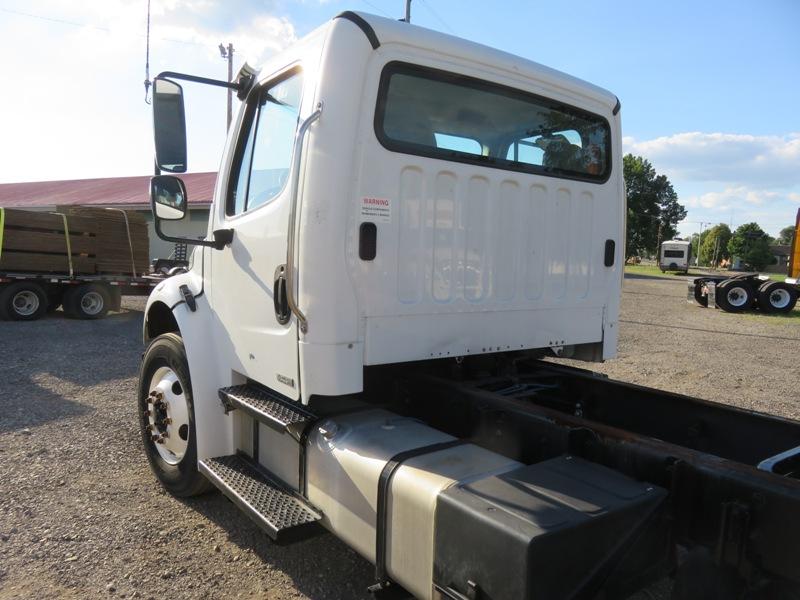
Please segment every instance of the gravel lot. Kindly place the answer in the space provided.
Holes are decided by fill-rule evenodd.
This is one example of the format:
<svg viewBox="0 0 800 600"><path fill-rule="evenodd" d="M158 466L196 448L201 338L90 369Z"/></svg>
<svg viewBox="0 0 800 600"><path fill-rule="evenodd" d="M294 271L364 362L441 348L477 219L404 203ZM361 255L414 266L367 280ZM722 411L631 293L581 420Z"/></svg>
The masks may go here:
<svg viewBox="0 0 800 600"><path fill-rule="evenodd" d="M130 298L124 302L126 310L99 322L69 321L60 314L32 323L0 323L0 526L0 598L206 598L239 597L333 599L367 598L365 587L372 582L372 568L329 534L289 547L276 547L218 493L182 502L164 494L150 473L140 445L134 399L137 367L142 349L140 340L143 300ZM800 345L800 319L758 316L738 316L686 305L684 279L628 278L625 283L619 359L594 367L611 377L800 419L796 388L796 359ZM640 598L668 598L668 584L662 584Z"/></svg>

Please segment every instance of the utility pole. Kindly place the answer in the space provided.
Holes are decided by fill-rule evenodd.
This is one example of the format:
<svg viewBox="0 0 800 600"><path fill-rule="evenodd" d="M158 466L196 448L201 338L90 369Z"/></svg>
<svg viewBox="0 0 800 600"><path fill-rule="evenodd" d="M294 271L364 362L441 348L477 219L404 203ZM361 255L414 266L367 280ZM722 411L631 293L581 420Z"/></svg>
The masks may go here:
<svg viewBox="0 0 800 600"><path fill-rule="evenodd" d="M655 256L658 257L657 260L660 260L660 251L662 232L662 222L659 218L657 237L657 243L656 247Z"/></svg>
<svg viewBox="0 0 800 600"><path fill-rule="evenodd" d="M222 59L227 59L228 71L227 81L231 82L233 75L233 62L234 48L231 42L226 46L220 42L219 48ZM228 90L227 105L227 129L229 129L232 119L232 94L233 90L229 88Z"/></svg>
<svg viewBox="0 0 800 600"><path fill-rule="evenodd" d="M700 222L700 231L698 235L698 237L697 252L695 260L695 266L699 266L699 262L701 243L702 234L703 232L705 223L704 222Z"/></svg>
<svg viewBox="0 0 800 600"><path fill-rule="evenodd" d="M407 24L411 22L411 1L413 0L406 0L405 16L404 20Z"/></svg>

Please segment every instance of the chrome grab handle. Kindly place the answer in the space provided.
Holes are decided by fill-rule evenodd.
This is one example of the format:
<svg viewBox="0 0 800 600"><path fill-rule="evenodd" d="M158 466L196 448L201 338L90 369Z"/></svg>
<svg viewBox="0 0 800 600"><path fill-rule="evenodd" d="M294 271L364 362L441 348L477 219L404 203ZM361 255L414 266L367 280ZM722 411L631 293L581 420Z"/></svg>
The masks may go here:
<svg viewBox="0 0 800 600"><path fill-rule="evenodd" d="M314 113L304 120L298 129L294 142L291 187L291 200L288 230L288 242L285 274L286 284L287 303L291 311L297 318L301 332L305 334L308 330L307 319L298 306L295 295L295 235L297 211L299 180L302 147L307 130L321 116L323 103L319 102Z"/></svg>

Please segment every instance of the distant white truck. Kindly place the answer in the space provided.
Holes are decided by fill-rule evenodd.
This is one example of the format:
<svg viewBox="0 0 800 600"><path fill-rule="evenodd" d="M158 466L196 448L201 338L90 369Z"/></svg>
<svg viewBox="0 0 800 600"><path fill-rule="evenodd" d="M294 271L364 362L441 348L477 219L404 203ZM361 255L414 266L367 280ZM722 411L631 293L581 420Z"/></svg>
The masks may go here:
<svg viewBox="0 0 800 600"><path fill-rule="evenodd" d="M244 69L233 83L165 72L153 84L157 167L182 174L187 166L182 80L234 89L243 101L223 155L205 240L183 240L164 236L160 222L184 217L187 191L176 175L157 175L150 184L157 233L167 240L197 244L191 269L159 283L147 304L138 396L143 447L162 486L176 496L192 496L216 486L279 544L326 528L375 566L375 598L415 597L421 600L504 600L626 598L636 589L675 571L676 547L698 550L677 569L675 600L728 600L755 586L772 585L781 599L800 582L800 482L792 476L800 424L624 383L536 359L550 354L597 362L616 355L626 207L623 188L620 103L613 94L538 64L410 24L346 11L256 70ZM330 597L348 598L354 594L331 589Z"/></svg>
<svg viewBox="0 0 800 600"><path fill-rule="evenodd" d="M672 271L688 273L691 259L692 250L690 241L674 240L662 242L659 257L659 266L662 272Z"/></svg>

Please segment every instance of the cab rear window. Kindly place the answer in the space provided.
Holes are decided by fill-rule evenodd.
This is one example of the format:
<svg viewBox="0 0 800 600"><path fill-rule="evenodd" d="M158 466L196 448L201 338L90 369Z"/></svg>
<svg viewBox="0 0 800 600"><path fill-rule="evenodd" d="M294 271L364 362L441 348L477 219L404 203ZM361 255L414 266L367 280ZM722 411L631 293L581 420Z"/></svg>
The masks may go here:
<svg viewBox="0 0 800 600"><path fill-rule="evenodd" d="M535 95L473 78L405 63L392 62L386 66L382 74L375 117L375 131L382 145L393 151L518 171L599 182L607 181L611 168L610 127L603 117Z"/></svg>

